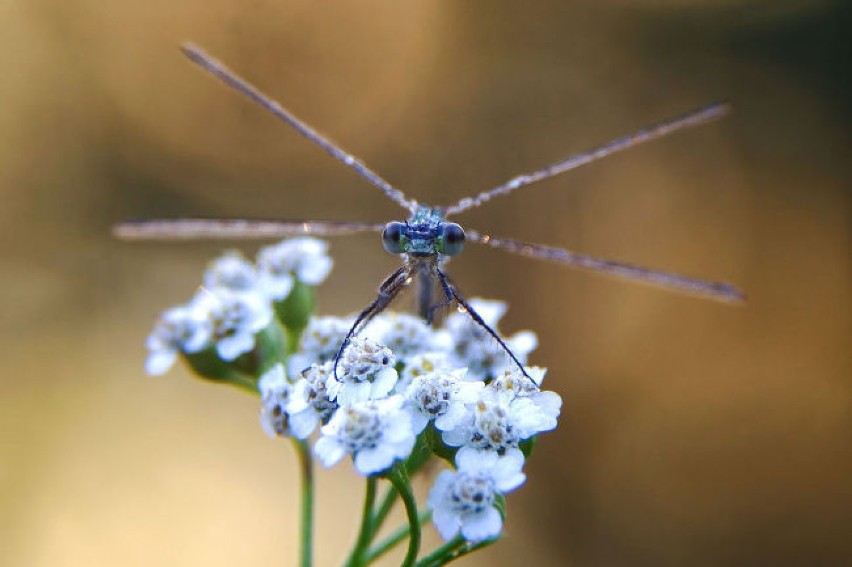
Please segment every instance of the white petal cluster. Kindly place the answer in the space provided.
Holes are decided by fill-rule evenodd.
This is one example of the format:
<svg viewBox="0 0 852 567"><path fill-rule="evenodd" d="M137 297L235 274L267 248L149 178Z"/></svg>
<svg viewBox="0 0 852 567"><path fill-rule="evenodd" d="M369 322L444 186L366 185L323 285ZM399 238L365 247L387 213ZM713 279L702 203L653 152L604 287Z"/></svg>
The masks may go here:
<svg viewBox="0 0 852 567"><path fill-rule="evenodd" d="M326 468L349 456L359 474L369 476L385 472L398 461L408 459L421 434L438 454L452 458L456 468L439 473L427 499L436 528L447 541L459 535L470 543L498 537L504 522L498 505L503 495L524 483L522 442L556 426L562 403L558 394L540 390L546 369L535 367L520 369L494 337L465 311L450 314L443 329L436 330L411 314L381 313L337 355L354 322L352 318L314 317L302 334L298 352L290 354L285 364L274 364L256 383L261 396L260 423L266 434L306 440L319 430L312 452ZM326 278L332 266L326 243L310 238L295 238L259 250L256 265L234 250L213 261L205 272L202 290L188 304L165 311L146 342L150 352L145 365L150 374L164 373L179 355L215 351L220 361L232 361L255 349L258 335L273 324L276 311L298 281L314 286ZM502 302L472 299L470 306L494 332L507 307ZM504 342L523 365L538 343L535 334L528 331L509 336Z"/></svg>
<svg viewBox="0 0 852 567"><path fill-rule="evenodd" d="M147 373L153 375L162 375L173 365L179 352L194 353L203 349L208 342L211 334L209 322L202 312L193 305L173 307L163 312L146 341L146 346L149 352L145 365Z"/></svg>
<svg viewBox="0 0 852 567"><path fill-rule="evenodd" d="M273 318L272 302L286 298L293 286L295 279L314 286L324 280L333 265L327 253L328 244L323 241L307 237L281 241L283 242L259 250L257 265L237 251L229 251L210 263L204 274L201 290L190 302L170 309L162 313L146 343L149 353L146 362L146 371L153 375L163 374L171 367L180 353L193 354L212 346L221 360L231 361L254 348L256 334L270 324ZM329 337L329 344L339 342Z"/></svg>
<svg viewBox="0 0 852 567"><path fill-rule="evenodd" d="M327 423L339 406L337 402L331 399L328 390L328 382L332 379L332 362L328 361L322 365L314 364L302 371L300 377L294 382L291 395L286 409L290 417L290 424L295 436L300 439L305 439L315 430L318 425Z"/></svg>
<svg viewBox="0 0 852 567"><path fill-rule="evenodd" d="M437 351L430 351L422 353L410 355L404 359L404 366L400 374L399 381L397 382L396 391L402 393L417 377L436 372L451 372L454 367L450 365L449 358L445 352Z"/></svg>
<svg viewBox="0 0 852 567"><path fill-rule="evenodd" d="M555 428L558 415L561 408L561 400L557 394L547 391L543 397L534 394L509 396L506 391L495 386L493 382L480 391L475 403L471 404L470 410L455 428L441 432L446 445L460 447L459 454L493 452L501 456L517 451L520 442L542 432Z"/></svg>
<svg viewBox="0 0 852 567"><path fill-rule="evenodd" d="M385 345L389 348L400 358L404 358L409 355L430 350L435 342L435 335L433 329L424 321L420 318L406 313L390 313L375 318L366 330L365 335L373 338L380 343Z"/></svg>
<svg viewBox="0 0 852 567"><path fill-rule="evenodd" d="M498 505L503 495L524 483L522 442L556 427L562 403L557 393L540 390L546 369L531 366L520 369L494 337L463 310L448 316L444 328L436 330L411 314L380 313L338 353L354 322L352 318L314 317L303 332L297 353L288 353L286 364L276 363L259 377L257 387L261 396L260 423L268 435L307 439L320 429L312 452L326 468L350 455L359 474L367 476L379 474L408 458L417 443L418 453L408 464L420 467L427 448L454 463L455 469L439 473L427 499L436 529L448 540L460 535L469 542L485 541L501 534L503 520ZM325 242L308 237L291 239L260 250L255 264L232 250L209 264L201 290L189 303L164 311L148 339L147 371L152 374L163 374L181 353L186 354L192 367L202 375L219 379L216 373L205 374L202 357L209 355L226 368L242 372L258 359L258 366L285 356L283 348L275 350L273 337L281 336L274 320L297 281L313 286L325 280L332 266ZM469 305L494 332L507 307L503 302L471 299ZM504 342L523 365L537 345L536 334L525 330L509 337Z"/></svg>
<svg viewBox="0 0 852 567"><path fill-rule="evenodd" d="M482 457L459 454L456 459L457 471L442 471L437 478L429 494L428 505L432 510L432 521L445 541L453 538L460 532L466 541L477 542L498 536L502 528L502 516L495 506L496 497L520 486L526 480L522 471L523 455L519 452L500 457L494 452Z"/></svg>
<svg viewBox="0 0 852 567"><path fill-rule="evenodd" d="M255 335L272 322L273 316L272 306L263 296L256 293L236 292L221 288L213 291L202 290L197 297L196 306L206 317L211 330L210 339L215 346L219 358L225 361L231 361L253 349L255 345Z"/></svg>
<svg viewBox="0 0 852 567"><path fill-rule="evenodd" d="M333 262L327 252L328 244L324 241L308 237L287 239L277 244L263 248L259 251L257 259L258 271L261 285L273 300L283 300L290 292L296 279L311 285L316 285L324 281L330 272Z"/></svg>
<svg viewBox="0 0 852 567"><path fill-rule="evenodd" d="M345 405L336 411L329 423L321 428L322 434L314 446L314 451L319 460L327 467L336 463L347 454L353 457L356 470L363 475L371 475L388 469L396 459L405 459L412 451L415 441L415 436L412 431L409 414L403 410L403 400L401 396L394 395L383 399L354 402L349 405Z"/></svg>
<svg viewBox="0 0 852 567"><path fill-rule="evenodd" d="M293 354L288 363L291 375L297 374L314 363L324 363L333 359L336 355L353 322L351 319L328 316L312 318L302 335L299 352Z"/></svg>
<svg viewBox="0 0 852 567"><path fill-rule="evenodd" d="M351 403L382 398L388 395L396 384L399 375L394 367L396 360L395 356L389 348L368 338L354 338L337 363L337 379L328 384L329 396L343 406Z"/></svg>
<svg viewBox="0 0 852 567"><path fill-rule="evenodd" d="M448 316L444 330L439 332L437 338L449 353L454 366L467 367L470 379L489 380L501 374L509 367L516 366L506 352L489 333L474 321L469 314L461 311ZM506 312L506 303L475 298L469 301L470 306L476 311L487 325L498 332L498 322ZM532 331L522 331L504 339L505 343L523 365L526 361L528 356L538 345L537 336Z"/></svg>
<svg viewBox="0 0 852 567"><path fill-rule="evenodd" d="M440 430L453 430L461 424L468 412L466 405L474 403L485 384L478 382L464 382L465 369L459 369L452 372L434 372L421 375L415 378L405 390L406 407L411 414L413 431L417 434L423 431L430 421L434 421L436 428Z"/></svg>
<svg viewBox="0 0 852 567"><path fill-rule="evenodd" d="M258 273L254 264L243 256L240 251L229 251L210 263L203 277L203 285L208 289L213 290L222 288L242 292L251 292L255 290L258 284Z"/></svg>
<svg viewBox="0 0 852 567"><path fill-rule="evenodd" d="M293 434L290 427L290 418L286 410L287 404L293 388L287 379L282 364L277 364L261 376L258 382L258 387L261 397L261 407L260 420L262 428L270 437L281 436L289 436Z"/></svg>
<svg viewBox="0 0 852 567"><path fill-rule="evenodd" d="M536 409L537 419L536 427L540 427L540 431L548 431L557 427L557 419L561 410L562 401L559 395L551 391L541 391L540 386L546 373L546 369L539 367L525 367L528 377L524 375L516 368L509 369L489 384L489 388L493 389L499 397L510 403L517 398L527 398Z"/></svg>

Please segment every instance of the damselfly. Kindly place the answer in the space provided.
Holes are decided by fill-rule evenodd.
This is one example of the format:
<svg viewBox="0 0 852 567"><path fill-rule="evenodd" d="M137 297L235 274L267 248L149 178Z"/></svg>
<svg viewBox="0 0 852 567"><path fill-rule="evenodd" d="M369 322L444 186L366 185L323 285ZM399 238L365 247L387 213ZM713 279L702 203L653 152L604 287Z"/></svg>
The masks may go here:
<svg viewBox="0 0 852 567"><path fill-rule="evenodd" d="M380 233L385 250L401 257L403 264L382 282L372 303L360 312L338 350L338 360L354 336L415 279L418 283L417 308L421 317L431 323L436 310L456 302L473 320L497 341L526 376L525 368L501 338L462 297L443 269L447 261L461 252L466 241L483 244L526 256L554 261L563 264L726 302L742 302L745 294L728 283L698 279L615 261L591 257L560 248L527 243L462 228L447 218L479 206L496 197L587 164L609 155L680 130L705 123L723 116L730 108L725 104L712 104L611 141L601 146L556 162L535 171L517 176L498 186L447 206L427 206L409 198L357 159L301 121L283 107L196 46L187 43L181 49L189 59L230 87L261 106L361 176L410 213L407 220L380 224L359 222L202 219L194 218L130 221L117 225L113 232L120 238L132 240L229 239L260 239L298 235L332 236L364 232ZM437 286L443 298L437 302L433 298Z"/></svg>

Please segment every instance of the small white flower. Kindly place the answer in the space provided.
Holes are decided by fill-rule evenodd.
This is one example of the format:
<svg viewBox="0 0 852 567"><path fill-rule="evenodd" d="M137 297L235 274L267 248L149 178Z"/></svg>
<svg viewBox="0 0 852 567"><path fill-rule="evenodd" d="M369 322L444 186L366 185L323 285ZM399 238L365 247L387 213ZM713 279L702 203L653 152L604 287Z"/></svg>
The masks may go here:
<svg viewBox="0 0 852 567"><path fill-rule="evenodd" d="M557 424L557 419L560 413L562 402L561 398L556 392L539 390L548 369L539 367L525 367L529 378L523 375L515 365L502 375L489 383L488 388L494 391L508 402L520 397L529 399L537 409L537 416L540 421L539 426L544 430L554 429Z"/></svg>
<svg viewBox="0 0 852 567"><path fill-rule="evenodd" d="M350 319L328 316L311 318L302 336L299 351L291 356L288 365L291 375L297 374L314 363L321 364L333 359L340 347L352 324Z"/></svg>
<svg viewBox="0 0 852 567"><path fill-rule="evenodd" d="M435 426L440 430L451 430L460 424L467 412L465 405L476 401L480 389L485 385L481 382L464 382L465 368L450 372L438 372L422 375L415 378L405 391L406 407L412 418L412 426L415 434L420 434L431 419L435 421Z"/></svg>
<svg viewBox="0 0 852 567"><path fill-rule="evenodd" d="M410 355L404 361L404 365L394 391L401 394L417 377L435 372L449 372L452 368L449 364L448 358L446 352L433 351Z"/></svg>
<svg viewBox="0 0 852 567"><path fill-rule="evenodd" d="M212 290L220 288L248 292L254 290L258 281L258 275L255 266L238 251L233 250L227 252L210 263L203 277L204 286Z"/></svg>
<svg viewBox="0 0 852 567"><path fill-rule="evenodd" d="M332 362L327 362L321 365L315 364L302 371L301 376L294 383L286 408L290 418L290 427L296 437L300 439L306 439L320 423L327 423L334 411L338 408L338 404L329 398L327 386L332 370Z"/></svg>
<svg viewBox="0 0 852 567"><path fill-rule="evenodd" d="M333 264L332 260L327 254L328 244L324 241L308 237L299 237L285 240L277 244L265 247L259 251L257 261L261 284L272 299L277 301L286 298L294 284L294 278L310 285L316 285L325 280L329 273Z"/></svg>
<svg viewBox="0 0 852 567"><path fill-rule="evenodd" d="M353 457L356 470L361 474L367 476L383 471L390 467L396 459L406 459L413 449L415 442L408 413L402 410L403 400L401 396L395 395L385 399L354 403L347 406L341 406L332 417L328 424L321 428L322 436L314 445L314 453L324 466L329 467L338 462L344 455L349 454Z"/></svg>
<svg viewBox="0 0 852 567"><path fill-rule="evenodd" d="M489 379L499 375L510 366L515 364L495 339L483 328L474 321L468 313L458 312L451 314L447 319L445 329L437 334L437 341L449 352L454 365L467 367L469 371L469 379ZM506 303L475 298L468 302L490 328L497 332L497 325L506 310ZM537 337L532 331L523 331L503 340L506 345L523 365L526 361L528 354L537 347Z"/></svg>
<svg viewBox="0 0 852 567"><path fill-rule="evenodd" d="M211 330L211 339L215 344L218 356L225 361L232 361L242 354L251 351L255 345L255 334L263 329L272 322L273 314L271 305L266 298L257 293L236 292L223 289L212 291L203 289L197 296L197 303L208 319Z"/></svg>
<svg viewBox="0 0 852 567"><path fill-rule="evenodd" d="M261 395L261 403L260 422L265 432L271 437L292 435L289 416L285 409L292 390L292 385L288 382L282 364L277 364L261 376L258 382L258 389Z"/></svg>
<svg viewBox="0 0 852 567"><path fill-rule="evenodd" d="M427 505L433 510L432 521L445 541L452 539L460 532L466 541L476 542L497 537L502 529L502 518L495 505L496 495L506 493L520 486L526 478L521 471L523 464L523 455L519 451L500 458L494 452L478 458L460 455L457 459L458 471L444 471L439 474L430 492Z"/></svg>
<svg viewBox="0 0 852 567"><path fill-rule="evenodd" d="M342 406L358 401L382 398L389 394L397 382L398 374L394 367L396 360L394 354L386 347L367 338L354 338L338 362L337 379L329 381L328 390L330 398L337 401Z"/></svg>
<svg viewBox="0 0 852 567"><path fill-rule="evenodd" d="M422 318L405 313L390 313L375 318L365 330L365 335L374 339L378 342L387 346L401 359L405 359L409 355L430 350L434 339L434 331Z"/></svg>
<svg viewBox="0 0 852 567"><path fill-rule="evenodd" d="M475 403L469 406L469 411L455 428L442 432L442 438L447 445L460 447L457 456L470 452L495 452L501 456L516 451L520 441L530 438L540 432L553 429L556 425L557 406L555 415L551 413L543 413L532 397L515 397L510 399L502 395L493 388L487 387L481 390Z"/></svg>
<svg viewBox="0 0 852 567"><path fill-rule="evenodd" d="M175 361L179 352L192 353L200 351L208 342L211 330L209 323L202 312L192 303L171 308L161 314L146 342L149 353L145 365L147 373L153 375L161 375L168 371Z"/></svg>

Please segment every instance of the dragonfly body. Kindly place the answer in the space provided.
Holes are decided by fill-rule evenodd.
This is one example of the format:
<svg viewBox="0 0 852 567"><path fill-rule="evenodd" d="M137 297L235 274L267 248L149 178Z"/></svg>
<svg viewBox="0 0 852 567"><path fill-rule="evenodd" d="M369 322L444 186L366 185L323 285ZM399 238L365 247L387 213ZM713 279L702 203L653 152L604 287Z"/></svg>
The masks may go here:
<svg viewBox="0 0 852 567"><path fill-rule="evenodd" d="M276 102L196 46L187 44L182 47L184 54L206 71L265 109L376 187L390 199L409 211L409 219L385 224L332 221L311 221L180 219L130 221L115 226L114 233L121 238L139 240L266 238L300 235L332 236L362 232L380 232L385 250L401 257L403 265L384 280L374 301L359 314L338 352L338 359L354 336L416 278L419 282L418 311L425 320L431 321L435 310L454 302L497 341L526 376L524 367L494 330L490 328L458 292L443 270L446 261L461 252L466 242L473 242L534 258L550 260L561 264L727 302L742 302L746 296L729 283L694 278L611 260L596 258L560 248L527 243L462 228L445 218L479 206L496 197L574 169L612 154L683 129L712 121L726 114L729 108L727 104L712 104L640 130L587 151L571 156L529 173L516 176L503 184L447 206L433 207L421 205L406 196L356 158L328 140ZM435 303L433 297L437 280L443 298Z"/></svg>
<svg viewBox="0 0 852 567"><path fill-rule="evenodd" d="M446 221L443 211L439 208L417 205L407 222L393 221L387 224L382 233L383 247L390 253L400 255L404 263L411 266L411 274L418 279L418 312L423 319L431 323L436 309L449 303L453 298L446 296L445 301L435 306L432 301L435 280L440 281L439 270L449 257L457 255L462 251L465 238L464 230L457 224Z"/></svg>

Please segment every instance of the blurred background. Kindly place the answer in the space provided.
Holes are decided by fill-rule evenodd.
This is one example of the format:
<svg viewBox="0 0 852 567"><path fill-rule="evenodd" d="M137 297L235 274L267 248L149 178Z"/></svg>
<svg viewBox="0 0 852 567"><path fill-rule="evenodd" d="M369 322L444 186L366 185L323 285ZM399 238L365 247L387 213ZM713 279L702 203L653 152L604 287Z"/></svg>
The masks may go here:
<svg viewBox="0 0 852 567"><path fill-rule="evenodd" d="M363 2L207 1L124 3L85 0L0 1L0 288L2 292L0 394L0 565L293 565L296 555L296 462L288 444L266 438L258 427L256 399L193 379L182 367L156 380L143 375L144 340L161 309L189 299L207 262L228 244L127 244L111 239L109 226L128 217L214 216L387 220L400 218L400 209L357 176L189 63L176 49L183 40L196 41L418 200L441 205L496 185L512 176L712 101L730 100L735 110L726 120L674 135L496 200L457 219L470 228L737 284L750 294L747 306L733 307L618 281L471 245L449 268L465 295L504 299L511 306L501 330L533 329L541 340L531 362L550 368L547 381L565 400L559 431L544 435L527 469L529 482L509 498L509 518L502 542L468 560L469 565L834 565L852 553L852 465L850 403L852 304L850 132L852 128L852 5L842 0L660 0ZM372 235L333 240L335 270L320 291L320 311L340 315L360 309L397 262ZM347 463L319 474L318 565L337 565L355 534L362 486Z"/></svg>

